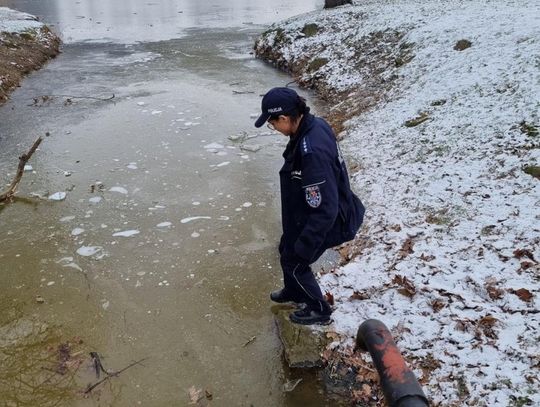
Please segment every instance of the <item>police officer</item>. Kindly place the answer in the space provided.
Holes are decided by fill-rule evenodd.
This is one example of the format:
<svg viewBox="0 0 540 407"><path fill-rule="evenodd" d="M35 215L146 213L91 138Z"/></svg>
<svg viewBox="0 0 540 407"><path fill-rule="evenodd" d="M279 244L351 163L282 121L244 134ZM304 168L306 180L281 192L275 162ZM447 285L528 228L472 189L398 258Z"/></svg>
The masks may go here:
<svg viewBox="0 0 540 407"><path fill-rule="evenodd" d="M328 248L333 247L353 239L363 220L364 206L351 190L346 166L338 146L335 135L327 122L311 114L304 100L293 89L280 87L272 89L265 94L262 101L262 113L255 123L256 128L267 122L268 127L290 138L283 155L285 162L280 171L281 203L283 232L279 246L280 260L284 277L284 288L271 293L270 297L275 302L282 303L287 302L306 303L305 307L290 314L290 321L301 324L330 324L331 307L325 299L310 267L323 253Z"/></svg>

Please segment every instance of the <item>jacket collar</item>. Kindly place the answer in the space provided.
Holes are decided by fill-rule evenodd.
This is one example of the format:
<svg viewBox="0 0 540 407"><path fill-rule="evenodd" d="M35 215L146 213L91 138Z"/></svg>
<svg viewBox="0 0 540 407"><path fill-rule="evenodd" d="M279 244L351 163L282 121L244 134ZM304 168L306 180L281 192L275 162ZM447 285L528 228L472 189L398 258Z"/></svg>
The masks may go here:
<svg viewBox="0 0 540 407"><path fill-rule="evenodd" d="M315 116L309 113L305 113L302 119L295 135L291 137L289 143L288 143L282 157L287 158L294 155L297 146L299 141L310 129L314 125Z"/></svg>

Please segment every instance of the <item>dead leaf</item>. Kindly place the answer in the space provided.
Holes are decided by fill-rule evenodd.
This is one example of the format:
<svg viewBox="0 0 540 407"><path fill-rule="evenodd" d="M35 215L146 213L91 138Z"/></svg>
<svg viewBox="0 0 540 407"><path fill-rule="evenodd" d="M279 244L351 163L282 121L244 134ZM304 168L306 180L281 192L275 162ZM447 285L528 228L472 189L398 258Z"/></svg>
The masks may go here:
<svg viewBox="0 0 540 407"><path fill-rule="evenodd" d="M526 257L535 262L535 260L531 251L527 249L516 249L513 253L515 257L519 259L519 258Z"/></svg>
<svg viewBox="0 0 540 407"><path fill-rule="evenodd" d="M402 229L400 225L399 224L395 224L395 225L390 226L390 229L396 232L400 232Z"/></svg>
<svg viewBox="0 0 540 407"><path fill-rule="evenodd" d="M490 298L493 299L500 299L504 296L504 291L501 289L496 287L495 284L497 283L487 283L485 287L487 291Z"/></svg>
<svg viewBox="0 0 540 407"><path fill-rule="evenodd" d="M524 288L520 288L522 289L514 290L512 289L508 291L518 296L520 300L525 301L523 302L528 302L533 298L533 294L528 290Z"/></svg>
<svg viewBox="0 0 540 407"><path fill-rule="evenodd" d="M340 340L340 336L337 332L331 331L326 332L326 338L333 340L331 341L338 341Z"/></svg>
<svg viewBox="0 0 540 407"><path fill-rule="evenodd" d="M480 319L477 323L477 337L480 336L478 331L480 331L488 338L497 339L498 337L494 329L495 326L498 321L499 320L489 314Z"/></svg>
<svg viewBox="0 0 540 407"><path fill-rule="evenodd" d="M366 292L364 292L354 291L352 295L349 298L349 300L365 300L370 298L369 294Z"/></svg>
<svg viewBox="0 0 540 407"><path fill-rule="evenodd" d="M196 389L196 387L195 386L191 386L188 391L189 396L190 400L190 404L197 404L199 400L201 400L203 396L202 395L202 389Z"/></svg>
<svg viewBox="0 0 540 407"><path fill-rule="evenodd" d="M420 257L420 259L424 261L429 262L435 259L436 257L433 255L425 255L423 252Z"/></svg>
<svg viewBox="0 0 540 407"><path fill-rule="evenodd" d="M205 391L205 395L206 399L211 400L213 399L213 395L210 391L206 390Z"/></svg>
<svg viewBox="0 0 540 407"><path fill-rule="evenodd" d="M416 293L416 289L412 283L404 276L396 275L392 281L393 284L397 284L403 288L398 289L397 291L401 294L406 296L410 298L414 296Z"/></svg>
<svg viewBox="0 0 540 407"><path fill-rule="evenodd" d="M520 263L520 269L523 270L527 270L535 266L535 263L527 261L524 261Z"/></svg>
<svg viewBox="0 0 540 407"><path fill-rule="evenodd" d="M324 298L328 303L329 305L333 306L334 304L334 298L333 294L332 294L328 291L327 290L324 296Z"/></svg>
<svg viewBox="0 0 540 407"><path fill-rule="evenodd" d="M352 397L354 402L357 403L361 403L363 404L367 402L372 401L373 391L372 387L368 384L367 383L363 383L360 389L352 391Z"/></svg>
<svg viewBox="0 0 540 407"><path fill-rule="evenodd" d="M446 306L446 303L440 299L433 299L430 303L431 307L433 308L434 312L438 312Z"/></svg>
<svg viewBox="0 0 540 407"><path fill-rule="evenodd" d="M414 248L414 241L412 237L408 237L403 244L401 248L398 253L398 257L399 259L403 259L409 255L410 254L414 253L413 246Z"/></svg>
<svg viewBox="0 0 540 407"><path fill-rule="evenodd" d="M286 392L292 392L298 385L303 379L301 377L300 379L288 381L283 385L283 391Z"/></svg>

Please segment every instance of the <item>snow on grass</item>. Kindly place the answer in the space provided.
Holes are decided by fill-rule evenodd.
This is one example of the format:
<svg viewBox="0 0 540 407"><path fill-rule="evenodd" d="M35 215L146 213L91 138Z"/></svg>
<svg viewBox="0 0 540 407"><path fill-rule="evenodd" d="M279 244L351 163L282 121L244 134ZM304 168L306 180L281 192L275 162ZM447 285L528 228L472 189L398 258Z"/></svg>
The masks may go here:
<svg viewBox="0 0 540 407"><path fill-rule="evenodd" d="M352 183L367 207L366 221L356 248L361 253L349 264L321 277L323 288L333 293L336 303L335 328L349 344L360 323L368 318L379 318L392 329L403 352L425 384L425 391L436 406L480 405L487 406L540 405L539 366L540 306L540 181L523 170L540 164L540 58L540 1L365 1L354 6L308 14L271 28L258 46L278 46L282 66L292 66L300 59L328 58L328 62L312 71L301 71L305 82L320 81L333 91L353 93L371 79L355 61L378 64L368 58L396 58L378 77L383 88L385 78L394 82L385 95L370 109L349 120L342 145L359 167ZM370 48L366 38L375 38L392 30L400 33L387 52ZM467 39L472 45L461 51L454 49L458 40ZM306 24L317 24L317 34L306 30ZM402 49L407 49L407 60L398 61ZM373 41L373 47L385 47L383 42ZM361 55L356 55L358 43L363 43Z"/></svg>
<svg viewBox="0 0 540 407"><path fill-rule="evenodd" d="M15 33L21 33L26 32L30 30L35 30L40 29L44 25L40 22L39 22L35 16L25 13L10 9L6 7L0 7L0 32Z"/></svg>

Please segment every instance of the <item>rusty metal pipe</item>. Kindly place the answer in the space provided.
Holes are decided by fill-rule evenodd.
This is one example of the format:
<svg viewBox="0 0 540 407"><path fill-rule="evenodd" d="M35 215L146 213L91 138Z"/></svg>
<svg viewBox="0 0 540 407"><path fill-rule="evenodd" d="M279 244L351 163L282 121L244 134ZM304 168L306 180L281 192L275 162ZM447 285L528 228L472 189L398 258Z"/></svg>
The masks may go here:
<svg viewBox="0 0 540 407"><path fill-rule="evenodd" d="M429 406L428 401L412 371L408 368L387 327L380 320L370 319L362 323L358 330L356 338L356 349L361 349L370 353L374 364L379 374L386 401L389 407L425 407Z"/></svg>

